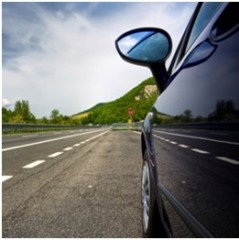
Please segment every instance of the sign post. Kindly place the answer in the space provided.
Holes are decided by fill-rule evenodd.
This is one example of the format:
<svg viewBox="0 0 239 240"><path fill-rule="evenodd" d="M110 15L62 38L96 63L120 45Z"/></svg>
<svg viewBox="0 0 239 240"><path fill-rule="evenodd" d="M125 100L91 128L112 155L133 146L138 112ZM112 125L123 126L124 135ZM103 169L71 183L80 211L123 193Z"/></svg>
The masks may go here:
<svg viewBox="0 0 239 240"><path fill-rule="evenodd" d="M132 122L132 117L134 113L134 112L132 108L129 108L128 111L128 115L130 118L129 117L128 123L131 124Z"/></svg>

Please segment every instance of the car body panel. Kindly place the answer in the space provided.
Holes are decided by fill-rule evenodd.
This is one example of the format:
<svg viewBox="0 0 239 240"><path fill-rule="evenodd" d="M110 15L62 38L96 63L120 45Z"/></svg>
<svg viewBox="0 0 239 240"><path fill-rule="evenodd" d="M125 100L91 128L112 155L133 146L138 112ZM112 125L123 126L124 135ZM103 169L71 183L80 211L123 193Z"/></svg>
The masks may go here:
<svg viewBox="0 0 239 240"><path fill-rule="evenodd" d="M182 59L169 78L170 83L166 90L159 96L151 112L146 118L145 128L148 134L147 139L152 156L153 162L152 166L157 174L158 191L166 197L189 226L197 236L238 237L239 195L239 179L238 175L239 163L239 138L238 134L239 126L239 61L239 35L237 31L223 40L216 42L211 39L211 31L217 19L216 16L203 32L186 55ZM173 236L182 236L175 232ZM193 224L194 215L197 222ZM150 120L151 126L146 122ZM182 209L186 208L186 214ZM189 213L189 219L185 219ZM171 194L175 199L170 198Z"/></svg>

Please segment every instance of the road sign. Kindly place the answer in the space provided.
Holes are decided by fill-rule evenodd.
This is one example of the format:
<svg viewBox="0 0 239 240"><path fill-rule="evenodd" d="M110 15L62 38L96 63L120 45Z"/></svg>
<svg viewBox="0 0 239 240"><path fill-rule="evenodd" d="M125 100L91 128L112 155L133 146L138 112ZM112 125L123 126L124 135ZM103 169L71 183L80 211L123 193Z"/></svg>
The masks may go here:
<svg viewBox="0 0 239 240"><path fill-rule="evenodd" d="M129 108L128 111L128 115L130 116L134 115L132 114L134 113L132 108Z"/></svg>

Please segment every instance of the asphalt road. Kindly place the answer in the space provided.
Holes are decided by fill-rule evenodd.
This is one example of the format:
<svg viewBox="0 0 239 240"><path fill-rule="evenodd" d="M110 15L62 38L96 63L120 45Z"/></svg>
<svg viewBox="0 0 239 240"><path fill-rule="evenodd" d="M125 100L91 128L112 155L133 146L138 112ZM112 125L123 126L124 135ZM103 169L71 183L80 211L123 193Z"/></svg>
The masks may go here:
<svg viewBox="0 0 239 240"><path fill-rule="evenodd" d="M15 137L3 137L2 158L2 236L6 238L63 238L78 237L105 238L142 237L141 222L140 183L141 165L140 142L140 134L133 132L116 132L105 129L98 129L81 132L66 132L51 134L22 135Z"/></svg>

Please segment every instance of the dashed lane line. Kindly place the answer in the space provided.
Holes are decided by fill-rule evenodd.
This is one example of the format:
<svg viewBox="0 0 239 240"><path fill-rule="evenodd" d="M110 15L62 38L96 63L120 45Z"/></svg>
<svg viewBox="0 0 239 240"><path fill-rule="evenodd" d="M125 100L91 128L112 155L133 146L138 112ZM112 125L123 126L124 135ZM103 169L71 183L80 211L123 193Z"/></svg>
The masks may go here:
<svg viewBox="0 0 239 240"><path fill-rule="evenodd" d="M239 161L236 161L236 160L221 156L216 156L215 158L219 160L227 162L232 164L239 165Z"/></svg>
<svg viewBox="0 0 239 240"><path fill-rule="evenodd" d="M99 130L89 131L82 133L70 135L65 136L57 138L50 139L42 141L26 144L21 145L7 148L1 150L3 151L1 152L13 150L21 148L23 148L36 145L42 144L55 141L71 138L79 136L88 134L97 132L102 131L101 129ZM102 133L105 133L109 131L109 130L106 131ZM99 136L98 134L97 136Z"/></svg>
<svg viewBox="0 0 239 240"><path fill-rule="evenodd" d="M78 143L73 145L75 147L77 147L81 145L81 143Z"/></svg>
<svg viewBox="0 0 239 240"><path fill-rule="evenodd" d="M178 146L182 148L189 148L189 146L184 144L179 144Z"/></svg>
<svg viewBox="0 0 239 240"><path fill-rule="evenodd" d="M195 148L192 148L191 150L198 153L203 154L210 154L210 152L199 149Z"/></svg>
<svg viewBox="0 0 239 240"><path fill-rule="evenodd" d="M65 151L69 151L73 149L73 147L68 147L63 150Z"/></svg>
<svg viewBox="0 0 239 240"><path fill-rule="evenodd" d="M72 147L68 147L63 150L65 151L69 151L73 149L73 147L76 147L77 147L87 142L92 140L105 134L109 131L109 130L102 133L88 139L84 141L73 145L74 146ZM34 162L27 165L23 166L24 169L30 169L35 167L45 162L45 160L36 160L38 161L34 161ZM50 155L48 155L48 158L54 158L61 155L62 154L64 153L62 152L56 152ZM4 182L14 177L9 175L7 175L9 176L6 175L2 176L2 182Z"/></svg>
<svg viewBox="0 0 239 240"><path fill-rule="evenodd" d="M215 156L215 159L223 161L229 163L236 165L239 165L239 161L237 161L237 160L222 156ZM187 145L181 144L177 144L177 143L161 137L156 135L153 136L155 137L162 140L163 141L170 142L172 144L178 145L179 147L184 148L189 148L189 146ZM200 149L194 148L190 148L190 150L196 152L196 153L205 154L211 154L210 152Z"/></svg>
<svg viewBox="0 0 239 240"><path fill-rule="evenodd" d="M4 182L12 178L14 176L11 176L7 175L9 176L5 175L1 177L2 181L3 182Z"/></svg>
<svg viewBox="0 0 239 240"><path fill-rule="evenodd" d="M190 135L181 134L175 133L171 133L163 131L156 131L155 129L155 132L167 135L177 136L180 137L194 139L203 140L213 142L223 143L233 145L239 145L239 142L235 142L222 140L215 139L202 137Z"/></svg>
<svg viewBox="0 0 239 240"><path fill-rule="evenodd" d="M48 156L48 158L54 158L64 153L62 152L56 152Z"/></svg>
<svg viewBox="0 0 239 240"><path fill-rule="evenodd" d="M45 162L45 160L38 160L25 166L22 168L29 169L33 168Z"/></svg>

